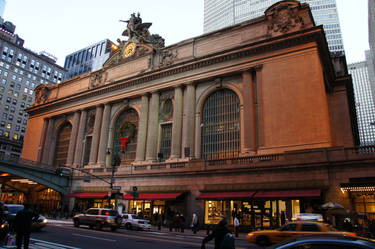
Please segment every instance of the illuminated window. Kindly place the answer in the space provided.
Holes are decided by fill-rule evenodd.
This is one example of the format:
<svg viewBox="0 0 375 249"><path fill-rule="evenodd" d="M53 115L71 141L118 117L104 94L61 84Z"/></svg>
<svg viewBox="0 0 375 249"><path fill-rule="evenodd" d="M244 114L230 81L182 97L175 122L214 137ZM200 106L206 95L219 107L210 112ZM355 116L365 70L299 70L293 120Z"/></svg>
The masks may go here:
<svg viewBox="0 0 375 249"><path fill-rule="evenodd" d="M7 131L5 131L4 134L5 137L9 137L9 134L11 134Z"/></svg>
<svg viewBox="0 0 375 249"><path fill-rule="evenodd" d="M18 140L19 136L18 138L18 134L14 134L13 137L14 140Z"/></svg>
<svg viewBox="0 0 375 249"><path fill-rule="evenodd" d="M11 129L12 128L12 124L11 123L7 123L6 127L7 129Z"/></svg>

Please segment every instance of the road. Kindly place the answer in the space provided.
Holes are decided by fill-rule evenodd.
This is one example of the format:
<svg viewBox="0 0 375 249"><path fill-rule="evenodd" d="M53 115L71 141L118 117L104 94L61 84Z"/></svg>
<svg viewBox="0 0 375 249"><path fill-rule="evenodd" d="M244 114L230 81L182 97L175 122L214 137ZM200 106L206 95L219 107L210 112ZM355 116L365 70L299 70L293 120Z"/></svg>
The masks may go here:
<svg viewBox="0 0 375 249"><path fill-rule="evenodd" d="M40 249L44 248L49 249L100 249L106 249L104 248L117 249L129 248L136 249L160 249L172 249L179 248L186 249L195 248L200 249L201 243L203 236L197 235L193 236L180 234L159 232L131 231L123 229L120 229L114 232L104 229L102 231L92 230L87 227L83 226L76 228L69 224L64 224L56 225L50 224L41 231L32 233L31 237L30 246L31 249ZM236 249L254 249L259 247L251 245L244 240L236 240ZM212 241L206 245L206 248L214 248ZM2 248L17 248L14 246L3 246Z"/></svg>

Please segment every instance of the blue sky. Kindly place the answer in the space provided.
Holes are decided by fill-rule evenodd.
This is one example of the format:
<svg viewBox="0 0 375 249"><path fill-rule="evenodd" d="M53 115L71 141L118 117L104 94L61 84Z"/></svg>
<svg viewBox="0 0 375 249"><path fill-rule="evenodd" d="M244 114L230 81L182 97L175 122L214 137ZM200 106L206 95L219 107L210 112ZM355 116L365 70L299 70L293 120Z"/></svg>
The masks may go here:
<svg viewBox="0 0 375 249"><path fill-rule="evenodd" d="M25 40L25 47L37 52L46 51L58 58L57 63L62 66L67 55L75 51L107 38L115 42L125 28L125 24L118 20L127 20L132 12L140 12L143 22L153 22L150 32L161 35L166 41L166 46L189 38L201 35L203 31L203 6L204 0L190 0L186 1L168 0L142 0L135 1L123 0L7 0L3 19L13 22L16 26L16 33ZM364 52L368 47L367 0L337 0L340 20L348 63L364 60Z"/></svg>

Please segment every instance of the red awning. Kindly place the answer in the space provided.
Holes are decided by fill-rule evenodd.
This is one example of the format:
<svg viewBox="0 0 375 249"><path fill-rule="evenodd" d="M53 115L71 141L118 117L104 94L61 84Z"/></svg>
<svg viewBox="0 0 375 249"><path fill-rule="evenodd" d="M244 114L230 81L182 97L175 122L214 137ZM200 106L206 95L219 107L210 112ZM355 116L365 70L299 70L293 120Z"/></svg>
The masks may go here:
<svg viewBox="0 0 375 249"><path fill-rule="evenodd" d="M320 189L300 189L296 190L272 190L258 191L254 196L254 198L294 198L313 197L320 197L321 191Z"/></svg>
<svg viewBox="0 0 375 249"><path fill-rule="evenodd" d="M83 192L79 193L70 193L64 196L64 197L71 198L73 197L78 198L104 198L108 196L108 192Z"/></svg>
<svg viewBox="0 0 375 249"><path fill-rule="evenodd" d="M137 200L175 200L175 199L183 194L182 192L177 192L179 193L139 193L139 198L138 196ZM122 197L125 200L133 200L134 198L131 193L128 193Z"/></svg>
<svg viewBox="0 0 375 249"><path fill-rule="evenodd" d="M207 192L203 193L195 199L208 200L221 200L226 199L230 200L239 199L249 199L253 196L255 192L253 191L249 191L245 192Z"/></svg>

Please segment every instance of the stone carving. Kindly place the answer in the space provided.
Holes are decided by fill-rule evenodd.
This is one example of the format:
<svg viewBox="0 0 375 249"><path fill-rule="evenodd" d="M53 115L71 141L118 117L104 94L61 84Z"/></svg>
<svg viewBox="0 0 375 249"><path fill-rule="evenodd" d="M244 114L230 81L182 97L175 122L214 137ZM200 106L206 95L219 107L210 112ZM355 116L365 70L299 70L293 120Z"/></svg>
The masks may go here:
<svg viewBox="0 0 375 249"><path fill-rule="evenodd" d="M35 91L35 100L34 105L38 104L42 104L46 101L48 97L49 91L48 87L45 85L41 84L36 87L34 93Z"/></svg>
<svg viewBox="0 0 375 249"><path fill-rule="evenodd" d="M103 84L104 82L103 78L103 74L102 71L99 71L91 73L89 83L89 89L97 87Z"/></svg>
<svg viewBox="0 0 375 249"><path fill-rule="evenodd" d="M157 48L161 48L164 47L164 40L160 35L156 34L151 35L148 29L149 29L152 24L153 23L143 23L139 13L136 16L135 13L133 13L128 21L119 20L127 23L127 29L123 31L122 35L128 37L128 39L127 43L133 42L138 43L148 43L153 44L153 46Z"/></svg>
<svg viewBox="0 0 375 249"><path fill-rule="evenodd" d="M161 67L168 66L174 63L175 58L177 58L177 51L165 50L161 52L160 57L160 65Z"/></svg>
<svg viewBox="0 0 375 249"><path fill-rule="evenodd" d="M296 1L284 1L273 5L265 11L265 14L269 23L268 26L268 31L276 33L284 33L303 28L304 22L301 16L299 16L300 3Z"/></svg>

